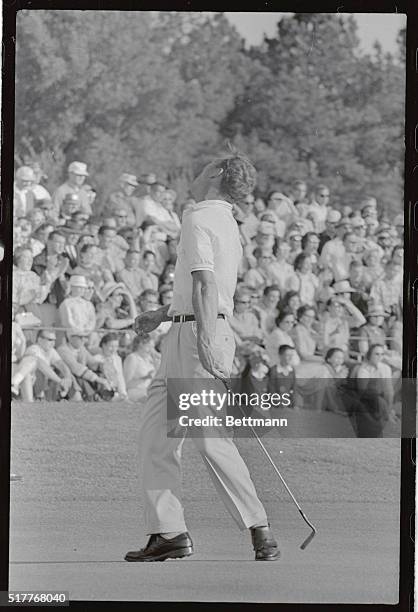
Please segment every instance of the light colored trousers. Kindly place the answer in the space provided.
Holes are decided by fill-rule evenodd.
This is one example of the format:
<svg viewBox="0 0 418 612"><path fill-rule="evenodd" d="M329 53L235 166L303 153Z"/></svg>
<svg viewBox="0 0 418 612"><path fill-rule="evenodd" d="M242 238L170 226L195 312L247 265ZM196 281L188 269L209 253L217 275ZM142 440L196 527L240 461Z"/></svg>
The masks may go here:
<svg viewBox="0 0 418 612"><path fill-rule="evenodd" d="M197 378L207 378L211 388L218 383L202 366L198 358L195 322L173 323L164 343L161 365L149 388L146 405L141 415L140 440L140 466L147 534L182 531L187 531L181 499L181 449L185 437L175 438L167 437L167 379L186 379L181 392L196 391L196 387L190 379ZM232 439L223 432L223 437L194 437L193 440L226 507L238 525L243 530L253 525L267 520L265 510L258 497L247 468ZM235 350L235 343L232 331L225 319L217 319L216 342L222 352L227 370L231 368ZM224 386L220 383L219 392L225 392Z"/></svg>

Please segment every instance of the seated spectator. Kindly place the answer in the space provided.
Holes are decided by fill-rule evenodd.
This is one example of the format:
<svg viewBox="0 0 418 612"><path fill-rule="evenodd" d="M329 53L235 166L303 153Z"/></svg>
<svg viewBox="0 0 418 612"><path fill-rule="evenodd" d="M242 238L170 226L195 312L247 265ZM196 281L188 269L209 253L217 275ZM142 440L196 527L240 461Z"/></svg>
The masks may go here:
<svg viewBox="0 0 418 612"><path fill-rule="evenodd" d="M260 215L260 227L262 223L264 228L265 224L269 224L273 227L274 231L274 235L279 237L284 238L286 230L286 223L281 219L276 216L274 212L270 211L266 211Z"/></svg>
<svg viewBox="0 0 418 612"><path fill-rule="evenodd" d="M99 298L101 298L101 291L106 283L115 282L112 273L104 267L102 267L95 263L96 259L95 255L96 245L88 244L81 247L78 258L78 265L70 271L70 276L75 275L84 276L87 280L91 280L93 282L96 293Z"/></svg>
<svg viewBox="0 0 418 612"><path fill-rule="evenodd" d="M301 307L301 302L298 291L289 291L284 294L282 299L279 305L279 312L288 312L292 313L297 320L298 309Z"/></svg>
<svg viewBox="0 0 418 612"><path fill-rule="evenodd" d="M33 257L30 249L23 247L18 247L14 254L13 282L12 286L13 290L13 300L20 308L32 304L42 304L46 299L49 293L54 277L45 273L41 279L31 268L33 264Z"/></svg>
<svg viewBox="0 0 418 612"><path fill-rule="evenodd" d="M288 394L293 398L296 384L296 380L294 367L295 363L296 351L292 345L281 344L278 349L274 364L270 369L268 375L268 392L272 394L277 393L281 395ZM290 408L294 408L293 401L291 401Z"/></svg>
<svg viewBox="0 0 418 612"><path fill-rule="evenodd" d="M78 245L80 238L82 234L82 231L71 227L70 225L63 225L60 230L66 238L66 244L64 250L64 255L68 258L71 270L77 266L78 262Z"/></svg>
<svg viewBox="0 0 418 612"><path fill-rule="evenodd" d="M358 342L358 348L359 352L362 356L366 355L371 345L376 344L385 345L385 339L386 333L383 327L388 314L380 304L374 305L370 303L366 316L367 322L360 327L357 334L362 338Z"/></svg>
<svg viewBox="0 0 418 612"><path fill-rule="evenodd" d="M36 207L30 211L26 217L31 223L33 231L34 231L45 222L45 217L44 213L40 208Z"/></svg>
<svg viewBox="0 0 418 612"><path fill-rule="evenodd" d="M343 349L335 347L327 350L325 357L325 361L323 377L337 378L346 379L349 373L349 369L345 364L346 357Z"/></svg>
<svg viewBox="0 0 418 612"><path fill-rule="evenodd" d="M114 392L113 400L115 401L128 399L126 384L123 371L122 360L118 354L119 342L117 334L113 333L108 333L100 340L100 346L102 351L103 359L101 366L101 370Z"/></svg>
<svg viewBox="0 0 418 612"><path fill-rule="evenodd" d="M268 356L271 364L277 364L279 361L279 348L283 345L289 346L295 348L294 342L290 334L295 323L295 318L293 313L286 311L281 311L275 320L276 326L271 333L266 336L265 345ZM299 357L294 350L293 356L292 365L297 365L300 361Z"/></svg>
<svg viewBox="0 0 418 612"><path fill-rule="evenodd" d="M290 248L287 258L288 263L293 265L296 258L302 251L302 247L301 245L302 239L302 235L299 230L293 230L286 235Z"/></svg>
<svg viewBox="0 0 418 612"><path fill-rule="evenodd" d="M259 395L268 392L268 385L269 381L268 377L269 371L269 362L267 354L261 349L258 346L256 349L251 351L248 356L248 361L241 375L241 392L245 393L249 396L255 393ZM251 403L246 407L251 409Z"/></svg>
<svg viewBox="0 0 418 612"><path fill-rule="evenodd" d="M314 330L313 325L316 318L316 312L314 308L308 305L303 305L298 309L297 318L297 324L293 327L291 335L296 349L301 361L297 371L300 378L307 378L315 376L316 368L309 368L311 364L323 363L323 358L318 354L317 350L320 338L318 333Z"/></svg>
<svg viewBox="0 0 418 612"><path fill-rule="evenodd" d="M150 271L152 267L154 259L154 254L150 251L145 252L142 258L140 252L136 251L128 251L125 260L125 268L116 274L116 279L120 282L124 283L135 300L136 300L143 291L147 289L152 289L156 290L158 287L158 277ZM146 269L139 267L142 262Z"/></svg>
<svg viewBox="0 0 418 612"><path fill-rule="evenodd" d="M269 267L272 273L274 281L274 284L278 285L281 294L283 295L286 290L287 281L290 276L294 274L294 270L293 265L288 262L288 259L290 251L290 247L288 242L284 240L278 240L273 249L274 258Z"/></svg>
<svg viewBox="0 0 418 612"><path fill-rule="evenodd" d="M37 362L36 377L33 388L35 398L53 401L66 398L71 398L74 393L73 380L71 373L67 365L63 361L54 347L56 340L56 336L54 330L39 330L37 336L36 343L28 347L25 352L25 357L35 357Z"/></svg>
<svg viewBox="0 0 418 612"><path fill-rule="evenodd" d="M55 227L52 223L46 222L38 226L36 230L33 231L32 236L35 241L43 248L38 248L39 252L44 250L48 241L49 235L54 231Z"/></svg>
<svg viewBox="0 0 418 612"><path fill-rule="evenodd" d="M354 290L351 295L351 299L353 303L360 311L364 316L367 311L367 306L370 295L369 294L369 289L364 277L365 275L365 269L361 262L355 260L350 263L348 281Z"/></svg>
<svg viewBox="0 0 418 612"><path fill-rule="evenodd" d="M370 294L370 298L383 307L385 311L397 314L403 295L403 283L402 270L398 264L392 260L389 260L386 264L384 270L384 276L372 283Z"/></svg>
<svg viewBox="0 0 418 612"><path fill-rule="evenodd" d="M270 249L265 249L257 248L254 253L257 261L257 267L251 269L244 275L244 281L247 286L251 286L257 289L262 289L274 283L274 272L271 268L274 258Z"/></svg>
<svg viewBox="0 0 418 612"><path fill-rule="evenodd" d="M136 302L138 306L139 312L145 312L149 310L156 310L159 306L159 296L158 291L151 289L145 289L139 297Z"/></svg>
<svg viewBox="0 0 418 612"><path fill-rule="evenodd" d="M133 298L125 286L121 283L110 282L105 285L101 291L104 302L97 305L97 317L96 324L98 328L119 329L125 329L133 325L137 314L137 310ZM127 304L127 310L122 309L122 304L124 300Z"/></svg>
<svg viewBox="0 0 418 612"><path fill-rule="evenodd" d="M168 285L164 284L160 286L159 291L161 305L164 305L171 304L173 297L173 289L172 285Z"/></svg>
<svg viewBox="0 0 418 612"><path fill-rule="evenodd" d="M321 255L324 244L329 241L333 239L337 236L337 226L341 218L341 213L336 210L332 209L328 211L327 216L325 222L325 230L319 234L320 243L318 249L319 254Z"/></svg>
<svg viewBox="0 0 418 612"><path fill-rule="evenodd" d="M245 289L238 289L234 297L234 308L233 315L229 321L234 334L237 346L241 350L248 354L251 350L254 344L260 344L263 339L263 333L258 319L250 309L250 292Z"/></svg>
<svg viewBox="0 0 418 612"><path fill-rule="evenodd" d="M267 336L275 327L275 323L278 313L278 306L280 298L280 291L277 285L268 285L263 292L263 297L257 308L258 312L258 316L263 333Z"/></svg>
<svg viewBox="0 0 418 612"><path fill-rule="evenodd" d="M294 274L288 278L286 290L291 291L297 291L302 304L313 305L315 304L316 293L319 286L318 277L312 273L312 265L310 256L303 253L300 253L296 258L294 262Z"/></svg>
<svg viewBox="0 0 418 612"><path fill-rule="evenodd" d="M108 392L112 389L111 385L106 378L98 373L100 366L104 360L102 355L93 355L86 349L85 344L89 333L84 330L73 329L66 332L67 341L60 345L57 351L63 361L68 367L71 372L74 379L74 384L75 392L72 401L91 401L108 398Z"/></svg>
<svg viewBox="0 0 418 612"><path fill-rule="evenodd" d="M350 327L358 327L365 323L365 319L359 310L352 304L351 300L341 295L337 295L331 297L327 304L327 309L321 317L320 326L320 332L321 336L320 347L323 352L327 352L331 348L338 348L344 351L346 355L348 354L350 331Z"/></svg>
<svg viewBox="0 0 418 612"><path fill-rule="evenodd" d="M69 330L78 330L88 334L96 328L96 314L94 305L85 299L86 291L88 287L87 281L85 277L80 275L72 275L69 282L70 290L70 296L64 299L58 310L61 325Z"/></svg>
<svg viewBox="0 0 418 612"><path fill-rule="evenodd" d="M79 209L91 217L92 211L89 201L88 194L81 188L86 178L89 174L87 170L87 165L81 162L75 161L68 166L68 179L54 191L53 198L52 197L55 214L57 218L60 213L63 201L66 195L73 193L77 194L80 200Z"/></svg>
<svg viewBox="0 0 418 612"><path fill-rule="evenodd" d="M376 247L366 252L363 256L363 261L365 265L364 276L363 275L364 281L368 289L370 289L372 284L383 277L385 272L384 268L382 264L382 254L380 249L376 245Z"/></svg>
<svg viewBox="0 0 418 612"><path fill-rule="evenodd" d="M334 294L334 290L331 285L334 279L332 270L329 268L324 268L319 272L318 277L318 287L316 293L316 303L319 316L326 310L326 305L328 301Z"/></svg>
<svg viewBox="0 0 418 612"><path fill-rule="evenodd" d="M32 270L41 277L47 277L52 279L52 285L48 297L48 302L58 307L64 298L67 288L67 284L65 275L69 267L69 261L64 252L66 241L65 236L58 231L54 230L49 234L45 249L38 255L33 260Z"/></svg>
<svg viewBox="0 0 418 612"><path fill-rule="evenodd" d="M80 207L80 199L77 193L67 193L63 200L58 217L57 225L61 226L65 225L68 221L72 220L75 213L79 211Z"/></svg>
<svg viewBox="0 0 418 612"><path fill-rule="evenodd" d="M94 263L101 267L105 267L114 275L124 269L124 260L123 262L124 255L120 249L114 247L113 243L117 234L116 228L104 225L100 227L98 234L99 244L95 252L95 256Z"/></svg>
<svg viewBox="0 0 418 612"><path fill-rule="evenodd" d="M34 376L37 366L37 361L35 357L31 356L25 356L27 346L25 336L20 325L15 319L19 305L16 303L12 303L12 339L11 362L11 391L14 398L18 397L20 392L23 401L29 402L33 402L33 388Z"/></svg>
<svg viewBox="0 0 418 612"><path fill-rule="evenodd" d="M318 254L319 242L320 242L317 233L313 232L308 232L303 236L301 244L302 248L302 253L310 257L311 262L312 266L312 271L316 274L318 270L318 264L319 252Z"/></svg>
<svg viewBox="0 0 418 612"><path fill-rule="evenodd" d="M133 401L141 401L146 398L148 387L158 368L160 363L160 354L154 349L152 340L149 334L135 336L132 345L132 352L127 355L123 364L123 370L129 399Z"/></svg>

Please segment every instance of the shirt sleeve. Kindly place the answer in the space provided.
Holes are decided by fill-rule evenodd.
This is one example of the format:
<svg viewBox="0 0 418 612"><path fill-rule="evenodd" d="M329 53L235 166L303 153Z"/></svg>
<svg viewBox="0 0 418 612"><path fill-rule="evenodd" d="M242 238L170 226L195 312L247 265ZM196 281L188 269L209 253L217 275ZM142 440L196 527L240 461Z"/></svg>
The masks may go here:
<svg viewBox="0 0 418 612"><path fill-rule="evenodd" d="M214 252L211 237L208 231L204 228L196 224L188 224L182 229L182 245L186 259L190 272L202 270L214 271Z"/></svg>

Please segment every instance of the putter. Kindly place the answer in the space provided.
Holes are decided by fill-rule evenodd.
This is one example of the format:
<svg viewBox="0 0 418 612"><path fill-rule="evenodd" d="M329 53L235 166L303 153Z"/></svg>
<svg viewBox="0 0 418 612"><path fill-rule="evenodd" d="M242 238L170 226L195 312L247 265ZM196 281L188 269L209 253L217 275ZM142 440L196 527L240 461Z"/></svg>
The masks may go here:
<svg viewBox="0 0 418 612"><path fill-rule="evenodd" d="M249 426L254 436L276 473L279 477L289 495L296 506L305 523L311 528L311 532L299 547L303 550L307 547L317 533L315 526L309 521L287 484L280 472L260 438L254 428L250 424ZM228 382L224 379L218 379L222 381L227 391L231 391ZM246 416L240 405L239 406L240 412L244 417Z"/></svg>

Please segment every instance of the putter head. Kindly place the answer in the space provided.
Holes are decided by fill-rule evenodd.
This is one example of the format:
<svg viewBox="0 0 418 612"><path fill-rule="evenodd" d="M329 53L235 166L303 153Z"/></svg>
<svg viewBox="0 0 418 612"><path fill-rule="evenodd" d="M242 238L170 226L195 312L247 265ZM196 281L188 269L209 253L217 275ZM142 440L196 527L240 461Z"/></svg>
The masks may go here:
<svg viewBox="0 0 418 612"><path fill-rule="evenodd" d="M300 547L303 551L305 549L312 540L316 534L316 530L314 528L311 533L309 535L301 545Z"/></svg>

